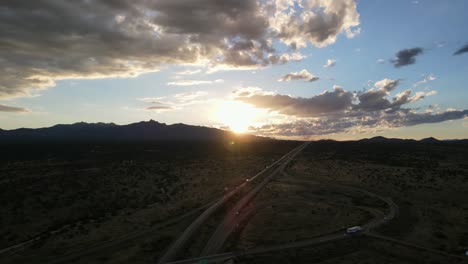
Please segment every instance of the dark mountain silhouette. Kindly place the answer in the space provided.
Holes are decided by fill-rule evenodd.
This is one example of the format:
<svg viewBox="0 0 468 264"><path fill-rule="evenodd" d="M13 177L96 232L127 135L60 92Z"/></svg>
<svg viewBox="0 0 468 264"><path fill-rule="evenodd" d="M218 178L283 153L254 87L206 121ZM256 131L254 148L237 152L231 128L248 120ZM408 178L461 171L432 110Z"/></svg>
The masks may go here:
<svg viewBox="0 0 468 264"><path fill-rule="evenodd" d="M232 138L247 140L265 140L265 138L248 135L244 135L240 136L228 131L208 127L179 124L168 125L152 120L124 125L117 125L113 123L88 123L82 122L71 124L61 124L46 128L31 129L27 128L23 128L12 130L0 130L0 142L51 141L142 141L181 140L204 141L213 141L224 140Z"/></svg>
<svg viewBox="0 0 468 264"><path fill-rule="evenodd" d="M433 137L430 137L419 140L409 139L392 138L388 138L381 136L377 136L375 137L362 139L358 141L361 142L371 142L390 143L418 143L416 142L425 143L439 143L443 142ZM457 142L460 140L454 140Z"/></svg>
<svg viewBox="0 0 468 264"><path fill-rule="evenodd" d="M412 139L408 139L392 138L388 138L381 136L377 136L375 137L362 139L358 141L363 142L367 142L371 143L372 142L391 143L404 143L413 142L417 142L416 140Z"/></svg>
<svg viewBox="0 0 468 264"><path fill-rule="evenodd" d="M440 144L444 143L448 144L467 145L468 143L468 139L463 139L443 140L439 140L433 137L430 137L419 140L410 139L388 138L380 136L378 136L371 138L367 138L359 140L356 142L367 143L398 144L415 144L419 143L430 144Z"/></svg>
<svg viewBox="0 0 468 264"><path fill-rule="evenodd" d="M440 141L433 137L429 137L427 138L421 139L420 142L429 143L440 143Z"/></svg>

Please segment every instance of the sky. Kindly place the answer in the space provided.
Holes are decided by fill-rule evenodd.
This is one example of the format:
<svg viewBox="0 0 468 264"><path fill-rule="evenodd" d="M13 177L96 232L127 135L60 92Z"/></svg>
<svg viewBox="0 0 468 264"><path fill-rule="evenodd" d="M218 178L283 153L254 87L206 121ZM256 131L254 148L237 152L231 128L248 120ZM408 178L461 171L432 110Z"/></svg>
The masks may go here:
<svg viewBox="0 0 468 264"><path fill-rule="evenodd" d="M468 94L466 84L468 73L468 6L465 0L440 1L436 0L370 0L366 1L298 0L255 1L251 0L183 0L127 1L81 0L67 1L45 0L28 1L6 0L0 3L0 125L0 129L34 128L79 122L99 122L125 124L151 119L168 124L179 123L208 126L265 136L296 139L355 139L378 136L419 139L432 136L441 139L468 138Z"/></svg>

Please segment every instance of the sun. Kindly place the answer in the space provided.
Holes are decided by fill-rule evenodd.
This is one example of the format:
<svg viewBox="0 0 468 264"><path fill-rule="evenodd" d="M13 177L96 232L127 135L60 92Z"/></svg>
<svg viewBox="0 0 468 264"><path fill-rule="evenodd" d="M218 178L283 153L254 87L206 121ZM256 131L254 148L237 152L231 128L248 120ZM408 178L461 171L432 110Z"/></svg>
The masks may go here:
<svg viewBox="0 0 468 264"><path fill-rule="evenodd" d="M250 126L253 125L255 120L258 115L257 109L250 105L242 102L234 101L223 101L218 104L215 110L215 117L216 121L228 126L230 130L236 133L244 133L248 131Z"/></svg>

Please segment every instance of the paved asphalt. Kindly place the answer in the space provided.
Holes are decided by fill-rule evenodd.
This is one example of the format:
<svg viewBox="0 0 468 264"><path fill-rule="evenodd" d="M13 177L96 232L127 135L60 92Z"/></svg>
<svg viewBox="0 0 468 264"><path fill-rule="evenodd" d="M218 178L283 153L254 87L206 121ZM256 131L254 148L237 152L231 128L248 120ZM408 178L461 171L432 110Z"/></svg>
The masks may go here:
<svg viewBox="0 0 468 264"><path fill-rule="evenodd" d="M237 224L245 217L244 212L238 214L245 206L266 183L277 173L283 170L285 165L279 167L254 189L245 196L230 210L209 241L204 249L201 257L171 262L167 263L173 264L194 263L198 263L203 260L209 262L216 262L237 257L259 254L293 248L305 247L338 240L349 238L354 236L345 234L343 229L341 230L310 239L287 243L280 245L260 247L244 251L220 253L216 254L217 250L221 249L224 242L232 231L235 229ZM386 203L390 210L386 215L372 208L360 208L373 213L376 217L369 222L362 225L363 229L363 234L368 235L371 230L392 220L396 215L398 211L398 207L390 198L379 195L360 188L330 182L326 182L327 185L337 187L351 191L355 191L363 193L369 196L377 198ZM285 163L286 163L295 156L291 156Z"/></svg>
<svg viewBox="0 0 468 264"><path fill-rule="evenodd" d="M235 204L226 215L224 219L218 226L216 230L210 239L202 252L202 255L208 255L217 253L222 247L224 243L239 223L240 218L239 216L241 212L250 201L266 186L277 173L282 172L288 163L308 145L308 143L304 143L291 155L285 160L281 163L279 167L275 170L259 184Z"/></svg>
<svg viewBox="0 0 468 264"><path fill-rule="evenodd" d="M292 155L301 150L309 143L307 142L295 148L286 154L269 166L251 178L247 181L238 186L208 208L188 227L186 229L183 233L169 248L165 253L159 260L158 263L166 263L174 259L181 250L186 244L187 242L193 235L203 224L207 219L223 205L232 197L239 192L242 188L251 183L257 178L273 168Z"/></svg>

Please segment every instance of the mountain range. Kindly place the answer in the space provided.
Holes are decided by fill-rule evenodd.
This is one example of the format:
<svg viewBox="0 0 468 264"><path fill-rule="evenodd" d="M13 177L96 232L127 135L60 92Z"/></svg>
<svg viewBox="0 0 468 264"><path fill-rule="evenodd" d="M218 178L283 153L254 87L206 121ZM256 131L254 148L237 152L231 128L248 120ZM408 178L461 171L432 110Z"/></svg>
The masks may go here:
<svg viewBox="0 0 468 264"><path fill-rule="evenodd" d="M71 124L60 124L50 127L33 129L27 128L23 128L11 130L0 130L0 142L55 141L172 141L188 140L197 141L216 141L242 137L245 140L264 140L265 138L248 135L239 136L232 132L215 128L182 124L176 124L168 125L152 120L123 125L119 125L112 123L88 123L82 122Z"/></svg>
<svg viewBox="0 0 468 264"><path fill-rule="evenodd" d="M92 123L80 122L72 124L59 124L51 127L31 129L33 128L22 128L10 130L4 130L0 129L0 143L10 142L51 141L75 141L82 142L87 141L110 142L143 141L224 141L234 139L238 140L251 141L266 140L271 138L262 137L250 135L239 135L232 132L220 129L202 126L185 125L181 123L169 125L152 120L123 125L119 125L112 123ZM468 143L468 139L456 140L439 140L432 137L426 138L419 140L410 139L388 138L377 136L372 138L367 138L359 140L356 142L371 143L429 143L434 144L448 142Z"/></svg>

